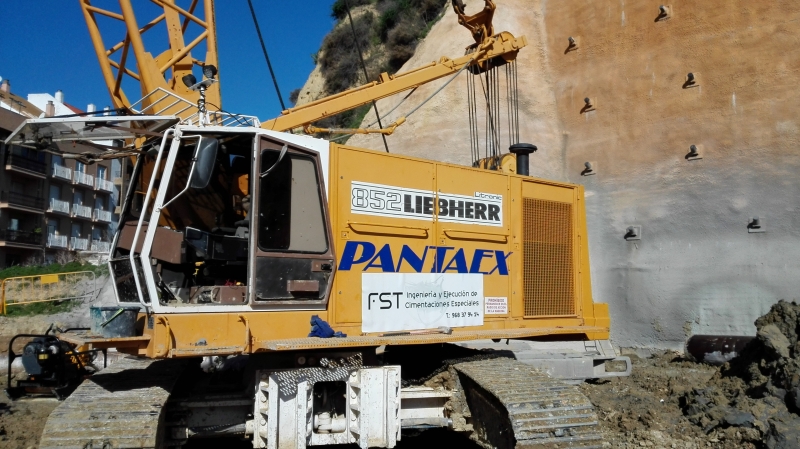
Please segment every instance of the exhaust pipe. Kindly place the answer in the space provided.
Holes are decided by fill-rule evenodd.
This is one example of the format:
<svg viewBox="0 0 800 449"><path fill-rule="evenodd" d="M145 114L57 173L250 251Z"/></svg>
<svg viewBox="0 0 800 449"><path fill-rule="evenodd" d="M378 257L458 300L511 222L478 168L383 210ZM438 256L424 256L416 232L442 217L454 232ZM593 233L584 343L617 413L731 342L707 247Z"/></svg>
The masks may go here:
<svg viewBox="0 0 800 449"><path fill-rule="evenodd" d="M539 149L534 145L527 143L517 143L510 146L509 151L516 155L516 170L519 175L529 176L529 154L535 152Z"/></svg>

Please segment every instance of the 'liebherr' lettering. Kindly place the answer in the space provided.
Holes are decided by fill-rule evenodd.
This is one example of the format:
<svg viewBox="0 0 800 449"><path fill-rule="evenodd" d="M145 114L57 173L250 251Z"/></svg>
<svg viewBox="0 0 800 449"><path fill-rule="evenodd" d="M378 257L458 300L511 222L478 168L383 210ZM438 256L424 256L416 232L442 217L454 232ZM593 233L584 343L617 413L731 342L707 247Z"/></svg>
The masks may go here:
<svg viewBox="0 0 800 449"><path fill-rule="evenodd" d="M351 213L424 220L438 219L438 221L501 227L503 223L502 205L503 201L502 195L476 192L474 197L444 193L436 193L427 191L351 181Z"/></svg>
<svg viewBox="0 0 800 449"><path fill-rule="evenodd" d="M398 272L406 266L417 273L423 272L426 260L430 257L432 262L429 272L436 273L470 273L491 275L496 273L505 276L509 274L508 267L508 259L512 253L499 250L475 249L468 259L467 252L462 248L435 246L425 246L420 254L412 249L407 245L403 245L396 260L390 244L385 244L378 250L372 242L348 241L345 245L338 269L344 271L359 269L363 271Z"/></svg>

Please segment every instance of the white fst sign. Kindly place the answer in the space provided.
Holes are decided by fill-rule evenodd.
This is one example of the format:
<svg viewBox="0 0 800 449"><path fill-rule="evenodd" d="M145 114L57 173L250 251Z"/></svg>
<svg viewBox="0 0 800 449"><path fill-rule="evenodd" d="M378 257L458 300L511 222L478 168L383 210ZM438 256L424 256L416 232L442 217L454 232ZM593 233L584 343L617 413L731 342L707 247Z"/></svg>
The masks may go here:
<svg viewBox="0 0 800 449"><path fill-rule="evenodd" d="M381 332L432 329L444 326L450 327L481 326L484 320L483 274L431 273L362 273L362 332Z"/></svg>

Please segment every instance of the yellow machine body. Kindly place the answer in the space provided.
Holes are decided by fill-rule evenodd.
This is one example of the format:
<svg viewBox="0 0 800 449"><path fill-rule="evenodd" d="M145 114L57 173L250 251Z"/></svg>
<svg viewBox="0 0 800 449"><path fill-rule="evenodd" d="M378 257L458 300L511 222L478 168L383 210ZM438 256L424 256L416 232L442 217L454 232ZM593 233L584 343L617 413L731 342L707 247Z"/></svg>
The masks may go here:
<svg viewBox="0 0 800 449"><path fill-rule="evenodd" d="M141 336L90 341L94 347L113 346L123 351L156 358L298 350L448 342L481 339L522 338L607 339L609 334L608 307L592 300L583 186L331 144L329 154L327 207L335 266L326 299L314 305L290 304L259 310L227 312L141 314L140 321ZM420 276L451 277L456 282L479 281L478 304L465 308L453 305L470 298L454 297L446 307L439 296L438 313L476 313L465 321L432 320L429 309L409 318L409 308L421 302L395 290L367 291L395 281L402 275ZM348 338L308 338L312 315L318 316ZM382 312L399 327L382 328L363 315L368 301ZM486 205L496 205L493 217ZM364 280L375 275L368 286ZM403 216L391 216L398 209Z"/></svg>

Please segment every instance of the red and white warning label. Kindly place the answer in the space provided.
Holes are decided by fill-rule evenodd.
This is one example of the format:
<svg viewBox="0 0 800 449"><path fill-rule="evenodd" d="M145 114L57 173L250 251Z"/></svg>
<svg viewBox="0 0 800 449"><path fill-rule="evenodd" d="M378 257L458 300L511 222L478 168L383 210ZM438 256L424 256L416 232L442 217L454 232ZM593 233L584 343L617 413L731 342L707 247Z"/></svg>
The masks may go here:
<svg viewBox="0 0 800 449"><path fill-rule="evenodd" d="M508 301L507 297L485 297L485 315L503 315L508 314Z"/></svg>

